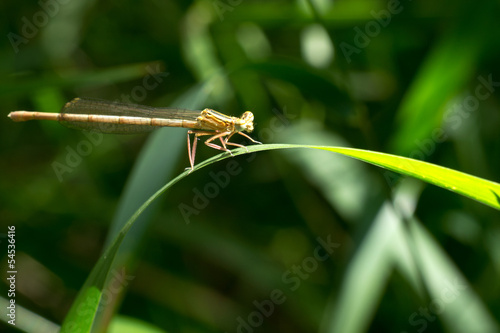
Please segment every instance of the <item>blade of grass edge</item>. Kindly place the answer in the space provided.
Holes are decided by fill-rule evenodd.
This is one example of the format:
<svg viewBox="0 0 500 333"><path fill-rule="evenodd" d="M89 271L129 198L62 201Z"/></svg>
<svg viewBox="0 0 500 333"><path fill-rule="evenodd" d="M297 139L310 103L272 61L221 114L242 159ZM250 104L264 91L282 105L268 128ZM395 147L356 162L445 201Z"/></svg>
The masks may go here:
<svg viewBox="0 0 500 333"><path fill-rule="evenodd" d="M314 148L340 153L369 163L380 167L416 178L470 198L496 209L500 209L500 203L498 199L500 192L500 184L488 180L434 164L413 159L394 155L357 149L347 148L319 147Z"/></svg>
<svg viewBox="0 0 500 333"><path fill-rule="evenodd" d="M500 209L500 184L488 180L434 164L400 156L377 152L353 148L301 145L268 144L248 147L249 152L254 152L263 150L295 148L309 148L325 150L338 153L347 156L396 172L413 177L462 195L492 207L496 209ZM235 156L238 153L232 152Z"/></svg>
<svg viewBox="0 0 500 333"><path fill-rule="evenodd" d="M186 133L184 129L179 128L159 129L149 137L138 158L127 180L109 230L106 242L103 248L106 249L134 212L154 193L164 184L173 177L178 160L185 147ZM140 215L123 240L116 254L108 276L112 279L105 281L104 290L114 290L113 294L108 297L107 302L101 302L97 310L97 314L94 319L93 330L104 331L120 304L123 297L123 288L117 289L115 285L125 286L135 278L134 274L137 259L140 255L145 236L151 225L155 212L159 210L160 200L152 204ZM182 107L190 109L197 109L205 103L209 91L205 88L211 84L210 80L195 85L177 98L174 102L169 104L173 107ZM168 142L168 154L165 153L165 146Z"/></svg>
<svg viewBox="0 0 500 333"><path fill-rule="evenodd" d="M500 210L498 199L500 192L500 184L450 169L429 163L398 156L383 153L351 148L302 145L265 144L249 146L247 150L242 148L233 150L232 155L234 156L261 151L278 149L305 148L320 149L338 153L348 156L394 171L414 177L463 195ZM83 309L96 309L102 297L102 286L88 282L93 281L105 281L100 279L96 280L96 276L101 276L105 279L109 273L109 269L112 265L114 258L114 254L120 245L125 235L136 220L149 205L168 189L191 173L187 170L165 185L155 193L134 213L121 230L95 266L61 327L61 332L70 332L74 323L85 326L77 326L81 332L90 332L95 312L91 313L81 313ZM218 161L231 157L229 153L221 153L195 166L193 172Z"/></svg>
<svg viewBox="0 0 500 333"><path fill-rule="evenodd" d="M187 170L182 173L173 179L157 191L147 200L140 207L128 220L101 257L93 269L72 306L61 327L61 333L68 332L91 332L93 323L99 304L102 299L102 293L104 284L107 279L114 261L116 253L127 233L138 218L146 208L169 188L191 173ZM198 170L219 160L222 154L220 154L205 161L195 166L193 172Z"/></svg>

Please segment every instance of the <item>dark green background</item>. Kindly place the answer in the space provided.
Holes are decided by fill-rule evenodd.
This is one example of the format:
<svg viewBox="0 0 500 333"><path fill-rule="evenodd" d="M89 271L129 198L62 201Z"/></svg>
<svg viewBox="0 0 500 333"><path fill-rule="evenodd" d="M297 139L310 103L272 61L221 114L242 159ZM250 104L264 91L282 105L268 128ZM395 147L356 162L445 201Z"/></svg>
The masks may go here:
<svg viewBox="0 0 500 333"><path fill-rule="evenodd" d="M500 122L498 86L486 87L483 80L500 81L499 2L485 1L468 4L452 1L217 1L55 1L4 1L0 7L0 129L0 233L5 233L8 225L16 225L18 278L16 303L33 313L60 325L77 293L103 251L109 233L131 214L149 195L188 166L185 130L168 129L152 136L85 135L50 122L14 123L5 116L14 109L58 112L65 102L79 96L129 101L155 106L209 107L234 116L251 109L257 118L253 137L266 143L292 143L351 146L422 159L498 182L500 178ZM228 159L194 173L169 190L131 232L124 255L131 260L130 279L117 313L150 323L169 332L237 332L240 317L248 320L257 303L270 298L274 290L284 291L285 301L276 306L255 332L302 332L327 331L344 301L341 296L350 283L361 286L371 280L374 258L366 259L362 275L353 279L349 272L384 202L390 202L402 180L395 174L329 153L293 150L265 152ZM415 217L466 280L481 306L480 312L495 324L500 314L500 232L498 211L428 184L412 183ZM418 289L396 265L389 268L384 280L352 300L373 309L365 313L347 310L360 324L358 331L383 332L453 331L453 327L439 316L412 324L408 317L433 301L429 293ZM144 186L132 205L119 203L132 170L138 170ZM339 244L328 260L312 262L319 238ZM197 163L218 153L200 144ZM387 242L411 243L410 239L380 238L380 247ZM307 276L294 270L303 263L313 265ZM6 271L6 242L2 238L2 271ZM188 206L197 211L187 221L182 211ZM68 172L57 175L53 164L68 166ZM150 166L147 172L137 166L140 160ZM143 147L150 147L148 158L140 154ZM71 151L80 151L79 157L71 161ZM153 136L165 138L154 146ZM424 252L421 262L430 260ZM43 331L39 324L31 331Z"/></svg>

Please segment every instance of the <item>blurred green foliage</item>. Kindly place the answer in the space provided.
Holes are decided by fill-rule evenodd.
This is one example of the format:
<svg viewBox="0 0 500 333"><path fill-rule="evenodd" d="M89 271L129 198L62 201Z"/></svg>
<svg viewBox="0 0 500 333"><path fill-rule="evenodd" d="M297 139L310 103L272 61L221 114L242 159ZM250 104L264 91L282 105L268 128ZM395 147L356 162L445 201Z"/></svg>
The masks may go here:
<svg viewBox="0 0 500 333"><path fill-rule="evenodd" d="M6 226L16 225L16 242L18 329L33 332L53 331L64 319L93 267L126 221L148 197L188 166L185 130L162 129L147 137L85 134L48 122L14 123L5 116L12 110L58 111L65 102L80 95L157 106L210 107L235 116L251 109L256 116L255 138L266 143L292 143L356 147L417 158L499 182L500 141L499 128L500 45L497 1L466 2L440 1L253 1L249 0L151 1L43 1L37 2L5 2L0 5L0 28L4 37L0 47L0 167L1 269L7 272ZM326 152L297 150L243 155L220 162L182 179L141 216L116 252L112 282L98 312L96 325L110 325L112 331L227 332L442 332L495 332L499 330L500 229L496 210L436 187L401 178L390 172ZM215 154L212 150L200 145L197 163ZM329 254L317 247L325 243L335 244ZM1 284L3 308L9 285Z"/></svg>

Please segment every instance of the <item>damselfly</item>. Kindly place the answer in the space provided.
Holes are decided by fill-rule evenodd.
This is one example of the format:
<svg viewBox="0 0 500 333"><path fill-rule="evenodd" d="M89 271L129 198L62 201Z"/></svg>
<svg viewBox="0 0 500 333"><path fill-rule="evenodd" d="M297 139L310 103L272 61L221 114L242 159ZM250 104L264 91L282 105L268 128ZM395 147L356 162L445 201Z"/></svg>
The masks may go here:
<svg viewBox="0 0 500 333"><path fill-rule="evenodd" d="M168 108L162 107L158 108L126 103L86 98L76 98L65 104L60 113L54 113L23 111L12 111L8 116L14 121L41 120L50 120L57 121L70 128L104 133L123 134L147 132L159 127L181 127L190 129L187 133L188 153L191 170L193 171L197 144L199 136L211 136L204 142L208 147L231 153L227 146L247 148L243 145L228 141L235 134L240 134L255 143L260 143L243 132L252 132L254 128L253 121L255 116L249 111L244 112L241 117L231 117L208 108L201 111L196 111L177 108ZM194 139L191 147L190 134L194 134ZM220 146L212 141L220 139Z"/></svg>

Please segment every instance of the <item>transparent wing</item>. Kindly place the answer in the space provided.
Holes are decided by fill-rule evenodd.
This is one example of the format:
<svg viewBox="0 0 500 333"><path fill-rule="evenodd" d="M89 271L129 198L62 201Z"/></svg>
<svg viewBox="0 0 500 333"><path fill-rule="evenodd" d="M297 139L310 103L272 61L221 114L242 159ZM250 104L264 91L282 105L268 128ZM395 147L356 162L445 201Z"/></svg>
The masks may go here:
<svg viewBox="0 0 500 333"><path fill-rule="evenodd" d="M76 98L65 104L61 111L61 114L84 114L139 117L190 120L195 120L200 115L200 111L196 111L177 108L157 108L146 106L119 102L88 98ZM123 124L110 124L94 122L78 122L61 120L61 122L64 126L75 129L104 133L119 134L131 134L148 132L158 128L154 126Z"/></svg>

